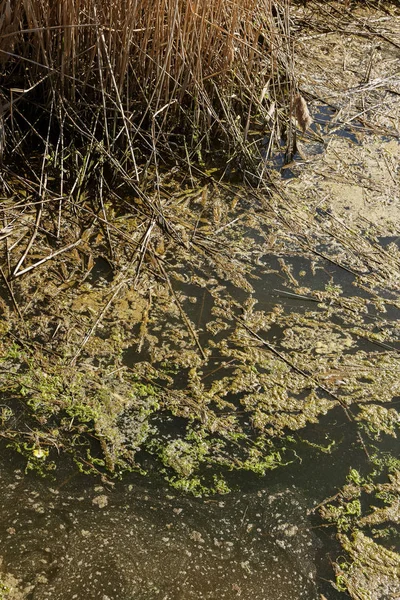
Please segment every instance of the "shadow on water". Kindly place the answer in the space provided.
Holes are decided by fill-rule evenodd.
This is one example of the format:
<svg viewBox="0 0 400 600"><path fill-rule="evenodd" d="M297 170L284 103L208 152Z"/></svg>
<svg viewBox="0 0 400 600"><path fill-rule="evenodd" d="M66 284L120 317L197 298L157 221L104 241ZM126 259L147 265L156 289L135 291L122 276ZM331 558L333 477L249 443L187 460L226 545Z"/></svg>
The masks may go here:
<svg viewBox="0 0 400 600"><path fill-rule="evenodd" d="M337 137L343 137L356 144L360 144L360 138L359 134L365 132L365 127L359 120L355 119L348 123L344 122L337 118L338 111L335 107L320 103L316 103L313 107L312 115L314 123L311 127L312 130L316 132L320 129L327 136L335 135Z"/></svg>
<svg viewBox="0 0 400 600"><path fill-rule="evenodd" d="M313 121L306 136L306 140L307 154L313 156L322 155L326 149L328 141L333 137L344 138L356 145L360 145L362 134L365 134L365 127L362 122L357 119L353 119L348 122L342 121L338 117L339 112L337 108L333 106L319 102L314 102L310 107L310 111ZM262 145L263 150L262 154L269 167L280 171L283 180L291 179L296 177L296 163L304 159L301 152L296 148L291 161L287 165L287 143L285 139L280 140L280 149L271 156L266 156L271 148L270 137L266 136L263 140Z"/></svg>

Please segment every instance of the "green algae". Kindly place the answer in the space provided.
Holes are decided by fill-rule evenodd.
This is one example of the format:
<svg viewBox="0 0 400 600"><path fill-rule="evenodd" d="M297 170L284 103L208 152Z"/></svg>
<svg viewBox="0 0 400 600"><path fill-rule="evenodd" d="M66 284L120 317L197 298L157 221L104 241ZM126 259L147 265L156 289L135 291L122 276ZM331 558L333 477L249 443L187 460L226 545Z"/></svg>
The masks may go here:
<svg viewBox="0 0 400 600"><path fill-rule="evenodd" d="M166 221L174 221L170 228L150 222L149 238L144 247L141 238L146 220L143 203L134 215L109 209L110 234L115 241L112 270L104 255L106 236L101 226L92 226L80 245L53 262L50 270L35 270L12 285L24 311L24 322L18 320L3 300L4 334L0 343L0 387L7 399L0 412L1 436L26 456L29 465L41 470L57 463L57 452L72 453L80 469L118 475L127 469L147 471L147 455L170 483L184 490L224 490L223 470L248 470L260 475L289 463L285 440L340 406L359 428L374 440L398 431L398 412L391 399L400 394L398 353L394 350L396 319L387 315L389 298L397 283L398 251L392 246L381 252L374 237L357 238L360 253L344 252L342 247L354 248L354 232L340 229L333 220L329 235L306 207L288 197L283 203L272 195L210 181L196 188L165 176L157 194ZM330 235L341 238L327 249L330 260L361 273L353 278L351 291L332 275L324 276L325 258L309 251L317 243L329 247ZM100 258L107 267L94 278L90 270ZM373 251L375 261L373 274L362 266ZM300 302L299 307L288 305L287 298ZM17 424L24 419L28 426L22 430ZM280 287L265 292L265 285ZM297 226L307 224L308 234Z"/></svg>
<svg viewBox="0 0 400 600"><path fill-rule="evenodd" d="M379 454L379 442L398 435L399 413L394 399L400 395L397 295L399 256L395 247L381 253L374 238L358 234L359 254L342 249L354 244L353 235L332 225L331 234L341 236L341 246L335 245L304 206L253 192L241 188L229 189L210 183L194 191L169 185L164 214L173 218L173 208L180 211L174 233L154 224L147 247L140 246L144 220L128 215L115 215L113 226L130 238L115 246L112 272L91 276L86 267L104 255L105 233L94 227L93 242L55 261L50 270L35 271L12 284L25 318L20 320L4 300L0 305L3 318L0 342L0 436L25 459L26 469L50 476L58 467L61 453L71 455L80 471L105 478L118 477L128 471L160 475L173 489L198 496L229 493L234 472L250 472L260 477L301 459L301 447L332 456L342 444L336 432L317 443L307 427L342 411L344 421L350 421L376 471L369 479L353 469L339 496L323 505L321 516L336 531L344 556L334 563L337 588L360 600L378 600L379 594L397 597L398 557L391 545L398 537L398 490L393 487L396 459ZM341 283L342 266L352 272L350 285ZM332 262L310 251L318 243ZM389 484L375 482L389 466ZM373 253L374 271L365 268ZM298 223L309 229L306 238ZM340 265L327 274L327 265Z"/></svg>
<svg viewBox="0 0 400 600"><path fill-rule="evenodd" d="M3 559L0 555L0 600L23 600L26 598L26 594L30 592L29 588L23 588L22 582L17 579L12 573L5 571L3 563Z"/></svg>
<svg viewBox="0 0 400 600"><path fill-rule="evenodd" d="M373 404L359 406L359 412L355 418L357 421L361 422L368 434L374 439L380 439L383 434L389 435L393 437L397 437L397 433L400 428L400 416L397 410L392 408L387 408L381 405Z"/></svg>
<svg viewBox="0 0 400 600"><path fill-rule="evenodd" d="M333 502L328 501L319 509L323 519L336 527L338 540L347 556L341 556L334 564L336 576L336 587L341 591L346 591L354 600L377 600L383 597L395 600L398 596L400 589L400 554L396 551L400 534L398 528L400 517L400 471L389 466L388 481L384 483L377 483L375 473L363 478L354 468L350 471L347 484L340 490Z"/></svg>

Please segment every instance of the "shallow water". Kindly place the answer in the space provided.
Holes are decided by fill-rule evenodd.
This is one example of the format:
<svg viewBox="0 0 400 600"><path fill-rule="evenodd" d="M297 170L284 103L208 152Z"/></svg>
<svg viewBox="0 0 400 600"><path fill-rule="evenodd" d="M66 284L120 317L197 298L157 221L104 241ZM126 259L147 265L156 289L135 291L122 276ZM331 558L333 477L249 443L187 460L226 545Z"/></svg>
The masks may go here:
<svg viewBox="0 0 400 600"><path fill-rule="evenodd" d="M270 472L262 478L250 473L224 472L225 479L233 491L230 495L203 499L182 497L164 486L159 477L151 484L136 476L126 476L121 484L98 483L75 472L59 461L55 480L42 480L21 471L24 467L16 457L3 452L0 465L0 528L2 572L17 579L23 598L34 600L64 600L89 598L95 600L144 600L158 598L165 600L253 598L257 600L316 600L321 592L329 600L343 597L328 583L333 575L329 564L339 553L332 531L323 528L311 510L343 485L350 468L367 473L369 464L354 421L348 421L342 408L338 406L313 424L275 443L284 450L287 465ZM286 313L303 314L308 310L324 311L314 299L292 294L289 281L279 273L279 256L260 261L259 278L252 281L259 309L268 312L279 302ZM309 257L299 254L284 256L293 276L312 289L322 290L330 283L340 283L344 296L361 295L369 297L368 292L354 288L355 275L322 259L315 277ZM213 299L208 290L179 281L175 288L187 297L198 296L198 303L185 303L186 314L195 324L203 344L211 337L205 326L211 318ZM208 384L221 375L217 358L203 370ZM285 330L271 327L267 338L280 350ZM397 441L388 436L381 438L380 449L395 453ZM167 436L180 426L179 419L166 419L162 425ZM379 352L379 347L367 340L358 340L358 349ZM125 354L126 364L145 359L133 348ZM224 285L231 295L247 295L225 280ZM153 473L153 459L148 456L140 463ZM175 378L175 386L186 384L182 373ZM393 307L390 317L394 321L397 311Z"/></svg>
<svg viewBox="0 0 400 600"><path fill-rule="evenodd" d="M134 600L233 599L276 600L319 599L321 593L329 600L339 600L345 596L334 589L329 581L335 578L330 564L344 553L335 540L334 527L325 527L311 510L342 487L351 468L365 475L372 469L357 423L349 421L340 405L326 415L275 442L288 464L259 477L250 472L221 470L232 492L227 497L187 498L164 486L155 458L138 456L154 482L128 474L121 483L102 483L78 474L62 459L58 460L55 481L24 474L25 463L1 447L0 466L0 570L5 581L19 589L9 600L71 600ZM387 303L385 313L376 310L372 290L355 286L357 275L329 261L330 235L316 239L311 231L310 240L316 243L315 249L328 258L303 253L294 235L262 254L249 275L254 291L250 294L224 279L216 283L242 306L250 296L257 300L256 310L271 312L278 303L285 313L303 315L308 309L320 314L328 308L306 294L338 284L345 300L355 296L371 301L360 318L395 330L400 309ZM309 156L321 156L332 137L351 144L357 159L361 151L358 120L349 125L334 122L335 112L321 103L314 105L314 134L305 144ZM214 299L209 289L193 284L173 280L175 292L182 293L182 303L204 346L211 337L206 327L211 318ZM306 187L300 188L299 201L315 207L315 221L333 230L339 243L346 224L353 226L348 199L343 199L342 228L335 230L330 206L324 204L325 190L312 174L306 172ZM217 351L202 368L202 379L207 385L230 370L220 368L221 356ZM398 440L382 433L378 440L366 439L370 448L397 456ZM99 258L87 280L94 284L101 277L106 283L114 280L108 262ZM152 358L148 346L137 353L137 343L123 353L125 366ZM279 351L283 348L285 325L270 325L267 338ZM354 336L357 350L379 353L383 348L373 340ZM170 416L163 423L166 434L187 428L183 418ZM300 285L307 289L304 297L283 273L279 261L282 256ZM341 253L338 242L332 254L352 269L352 253ZM343 313L330 311L328 317L348 330L353 323L341 321ZM378 299L395 300L397 296L393 286L385 290L383 285ZM175 389L184 389L187 378L183 369L174 379ZM261 244L266 240L250 227L246 232ZM393 236L378 240L384 246L399 239ZM288 356L303 354L303 350L288 347ZM203 263L200 275L214 277L211 266L207 273ZM341 178L335 189L338 196L344 195ZM282 173L283 179L295 176L290 168ZM378 196L384 213L391 207ZM352 197L357 190L353 182L348 191ZM372 257L376 249L372 244L367 250ZM333 157L342 156L343 144ZM371 210L370 205L363 203L362 211ZM368 232L369 223L358 230ZM395 408L395 401L382 406ZM395 348L398 336L389 342ZM317 139L321 130L326 139ZM196 297L197 302L191 303L188 297ZM281 156L275 166L282 167ZM248 414L246 426L251 430ZM351 356L353 349L343 351ZM203 466L202 476L209 467Z"/></svg>
<svg viewBox="0 0 400 600"><path fill-rule="evenodd" d="M3 452L0 461L0 509L1 571L6 582L18 582L19 597L31 600L64 600L89 598L95 600L147 600L158 598L165 600L253 598L257 600L319 599L322 592L328 600L343 598L328 581L334 577L329 563L340 554L332 530L322 528L312 509L342 486L351 467L367 473L370 465L355 422L348 421L342 408L338 406L314 423L276 442L276 447L284 449L287 465L270 472L263 478L244 472L224 472L225 480L233 491L230 495L203 499L183 497L165 486L158 476L152 484L134 475L124 477L123 484L98 483L77 473L59 460L55 480L43 480L23 472L25 465L16 457ZM301 315L310 309L316 313L327 310L313 298L294 293L289 280L280 271L279 257L261 258L258 270L259 279L251 279L258 308L268 313L278 303L286 313ZM340 284L344 297L371 297L368 291L354 287L355 275L319 257L316 272L309 256L299 253L285 255L285 262L293 276L306 288L323 291L328 284ZM187 298L197 296L197 303L185 302L185 311L197 328L202 345L211 337L206 327L212 316L213 298L208 289L178 281L174 286ZM223 373L217 357L204 366L203 378L209 384ZM280 350L284 339L284 328L271 326L267 340ZM227 281L216 282L242 303L248 294ZM139 354L134 346L123 356L127 365L146 359L146 350ZM398 445L393 437L381 436L380 450L395 454ZM162 424L167 436L186 423L172 418ZM357 343L358 350L380 352L379 345L361 338ZM395 322L399 310L392 306L385 315L386 320ZM186 386L184 373L178 373L174 383L177 388ZM154 459L148 456L141 463L152 474ZM99 266L96 277L103 276L107 265ZM376 318L371 304L366 320Z"/></svg>
<svg viewBox="0 0 400 600"><path fill-rule="evenodd" d="M226 475L235 491L225 497L197 498L184 497L163 486L161 481L150 483L136 475L127 476L121 484L95 483L93 478L77 474L75 467L61 466L54 481L44 480L33 474L24 475L21 462L4 449L0 460L0 506L1 572L18 584L21 595L14 598L66 600L89 598L95 600L149 600L155 598L178 600L189 598L218 599L253 598L257 600L316 600L322 592L328 600L335 600L343 597L328 583L332 575L328 561L337 555L338 548L330 531L322 528L312 510L318 502L333 494L344 481L350 467L364 471L368 466L368 460L357 437L354 424L346 422L342 409L338 408L314 426L309 426L303 434L307 441L322 445L333 438L340 442L331 454L318 452L307 443L293 445L293 463L262 478L246 473ZM395 441L388 438L383 443L386 451L394 451Z"/></svg>
<svg viewBox="0 0 400 600"><path fill-rule="evenodd" d="M200 500L178 497L161 488L140 486L138 482L111 487L95 485L92 480L77 476L66 482L48 482L25 476L2 457L0 479L2 489L0 519L2 570L18 579L25 598L64 600L89 598L95 600L171 599L200 598L205 599L251 597L256 600L317 599L315 557L322 544L312 531L305 514L307 500L293 488L235 493L226 498Z"/></svg>

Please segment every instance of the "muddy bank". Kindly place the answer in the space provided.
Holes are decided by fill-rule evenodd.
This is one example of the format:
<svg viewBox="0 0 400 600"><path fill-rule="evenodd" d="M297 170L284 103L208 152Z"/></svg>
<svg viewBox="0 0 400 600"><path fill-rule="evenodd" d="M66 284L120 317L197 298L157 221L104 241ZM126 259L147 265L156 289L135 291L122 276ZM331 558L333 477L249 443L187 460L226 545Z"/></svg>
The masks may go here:
<svg viewBox="0 0 400 600"><path fill-rule="evenodd" d="M399 9L391 2L377 8L373 3L355 3L351 11L336 1L317 8L313 1L295 9L295 19L303 25L296 39L296 71L300 77L302 91L309 101L314 123L311 130L299 140L299 152L293 165L295 178L287 182L288 189L293 191L314 210L322 209L342 220L343 225L367 230L380 227L388 235L398 235L400 228L399 174L400 154L400 83L398 71L400 28Z"/></svg>

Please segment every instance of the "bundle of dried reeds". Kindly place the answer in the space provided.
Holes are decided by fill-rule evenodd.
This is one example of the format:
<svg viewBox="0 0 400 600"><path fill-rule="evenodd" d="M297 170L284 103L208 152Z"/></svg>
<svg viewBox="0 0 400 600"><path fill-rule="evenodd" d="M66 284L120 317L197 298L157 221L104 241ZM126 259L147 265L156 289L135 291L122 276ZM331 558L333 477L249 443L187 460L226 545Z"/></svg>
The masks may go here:
<svg viewBox="0 0 400 600"><path fill-rule="evenodd" d="M116 147L127 149L126 157L137 165L144 151L154 155L177 134L190 133L184 140L190 150L206 145L212 133L231 143L231 148L244 152L251 119L255 114L271 129L271 106L279 95L287 52L288 20L287 0L106 0L42 0L5 0L0 6L0 55L5 73L2 83L0 100L4 113L18 100L22 99L40 108L34 115L42 122L49 116L75 135L102 142L112 156ZM17 102L13 114L17 113L26 102ZM273 122L279 113L275 109Z"/></svg>

